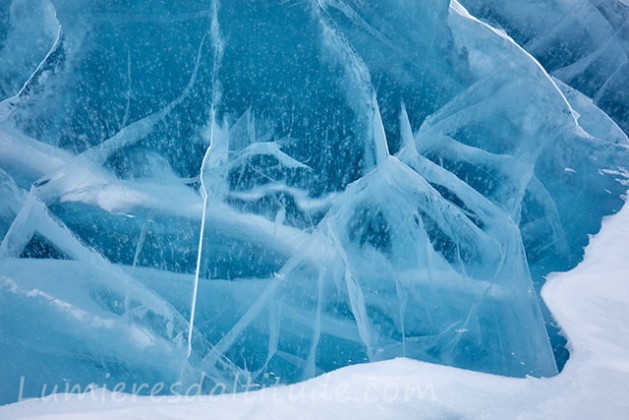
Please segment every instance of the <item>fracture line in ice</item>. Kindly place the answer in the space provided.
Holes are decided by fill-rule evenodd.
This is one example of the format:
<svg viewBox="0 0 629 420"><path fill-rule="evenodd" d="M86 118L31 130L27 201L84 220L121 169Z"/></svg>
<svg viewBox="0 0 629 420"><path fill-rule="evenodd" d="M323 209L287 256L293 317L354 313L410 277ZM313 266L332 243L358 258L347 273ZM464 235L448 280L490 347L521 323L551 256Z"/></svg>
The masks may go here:
<svg viewBox="0 0 629 420"><path fill-rule="evenodd" d="M268 313L269 321L268 335L267 354L264 364L261 367L251 374L251 378L255 381L261 374L267 373L267 368L273 357L277 354L279 345L282 310L282 302L278 302L277 304L271 306Z"/></svg>
<svg viewBox="0 0 629 420"><path fill-rule="evenodd" d="M371 327L367 313L364 295L361 286L353 274L351 265L344 248L339 239L335 227L328 221L327 231L334 243L336 249L345 266L344 279L345 285L350 304L350 307L358 328L359 334L366 349L370 361L374 359L374 346L372 340Z"/></svg>
<svg viewBox="0 0 629 420"><path fill-rule="evenodd" d="M15 95L0 102L0 123L6 122L12 115L12 111L16 103L19 103L20 99L29 89L32 84L37 83L37 78L53 55L62 48L62 42L63 34L61 26L59 25L55 39L52 46L42 61L38 65L32 74L31 74L22 87Z"/></svg>
<svg viewBox="0 0 629 420"><path fill-rule="evenodd" d="M126 126L128 122L130 111L131 102L132 94L131 85L132 81L131 74L131 53L129 48L127 45L127 90L125 94L125 98L126 102L123 117L120 125L120 129Z"/></svg>
<svg viewBox="0 0 629 420"><path fill-rule="evenodd" d="M314 325L312 326L313 332L311 340L310 347L302 375L302 380L305 380L315 376L317 371L316 368L316 363L317 349L321 335L322 313L322 308L324 300L324 284L327 271L326 267L320 267L317 279L317 294Z"/></svg>
<svg viewBox="0 0 629 420"><path fill-rule="evenodd" d="M187 350L187 357L190 358L192 351L192 340L198 293L198 288L202 257L208 199L208 192L205 183L205 172L208 166L213 165L216 158L213 156L218 143L226 141L222 132L217 136L215 132L221 129L217 127L216 116L216 109L221 97L221 89L218 74L220 68L224 50L224 42L221 36L218 16L219 0L213 0L212 5L210 34L214 51L214 56L212 72L212 99L210 115L210 131L209 136L210 144L204 155L200 171L200 191L202 199L202 210L198 249L197 254L191 309L189 324ZM225 148L222 154L226 154L228 147L221 145L217 147Z"/></svg>

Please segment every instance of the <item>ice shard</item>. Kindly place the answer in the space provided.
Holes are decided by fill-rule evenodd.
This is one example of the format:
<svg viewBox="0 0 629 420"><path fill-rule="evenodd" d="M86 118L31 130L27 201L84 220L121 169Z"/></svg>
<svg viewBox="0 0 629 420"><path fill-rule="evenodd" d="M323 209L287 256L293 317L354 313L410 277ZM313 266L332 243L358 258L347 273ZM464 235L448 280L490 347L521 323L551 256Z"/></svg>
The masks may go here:
<svg viewBox="0 0 629 420"><path fill-rule="evenodd" d="M510 376L550 376L558 372L546 329L551 316L542 310L535 290L549 271L569 268L578 261L589 234L597 231L602 217L620 208L628 183L629 143L625 134L582 86L549 71L504 32L476 19L456 1L252 1L182 1L173 6L148 0L129 2L84 2L13 0L1 11L0 56L0 339L1 402L16 400L20 377L26 377L23 396L36 395L44 384L168 383L182 388L195 383L207 392L217 385L233 391L302 380L346 365L405 356L436 363ZM19 11L28 5L38 12L27 17Z"/></svg>

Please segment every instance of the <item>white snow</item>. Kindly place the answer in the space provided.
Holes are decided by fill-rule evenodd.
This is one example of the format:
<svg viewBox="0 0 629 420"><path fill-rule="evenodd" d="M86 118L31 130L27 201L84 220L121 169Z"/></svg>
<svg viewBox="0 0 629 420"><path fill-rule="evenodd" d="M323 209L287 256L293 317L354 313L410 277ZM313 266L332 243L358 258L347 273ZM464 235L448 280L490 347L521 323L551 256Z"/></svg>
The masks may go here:
<svg viewBox="0 0 629 420"><path fill-rule="evenodd" d="M619 213L604 220L602 231L592 239L582 263L570 272L551 275L543 289L542 296L564 330L570 343L571 356L562 373L555 377L544 379L528 378L524 379L508 378L404 359L347 367L296 385L271 388L254 392L208 396L183 396L159 397L138 397L128 393L114 392L101 388L82 394L58 394L41 399L26 400L0 408L0 418L63 419L160 418L211 419L319 419L323 418L348 419L488 418L629 419L629 203Z"/></svg>

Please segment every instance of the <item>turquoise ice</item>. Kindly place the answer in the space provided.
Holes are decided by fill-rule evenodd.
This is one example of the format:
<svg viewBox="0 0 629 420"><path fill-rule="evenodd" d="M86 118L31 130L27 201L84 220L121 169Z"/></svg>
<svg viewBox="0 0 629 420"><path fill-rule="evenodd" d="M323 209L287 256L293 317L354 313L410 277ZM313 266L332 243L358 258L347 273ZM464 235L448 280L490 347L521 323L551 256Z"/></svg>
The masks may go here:
<svg viewBox="0 0 629 420"><path fill-rule="evenodd" d="M575 266L590 235L599 229L602 217L619 209L628 184L629 146L625 133L571 80L549 72L504 32L474 18L457 1L250 1L180 1L176 6L156 1L105 1L13 0L0 7L0 323L0 402L15 401L20 377L25 377L25 396L40 391L42 384L199 383L208 391L217 384L233 390L299 381L350 364L404 357L508 376L552 376L558 371L546 328L553 320L542 308L535 290L547 273Z"/></svg>

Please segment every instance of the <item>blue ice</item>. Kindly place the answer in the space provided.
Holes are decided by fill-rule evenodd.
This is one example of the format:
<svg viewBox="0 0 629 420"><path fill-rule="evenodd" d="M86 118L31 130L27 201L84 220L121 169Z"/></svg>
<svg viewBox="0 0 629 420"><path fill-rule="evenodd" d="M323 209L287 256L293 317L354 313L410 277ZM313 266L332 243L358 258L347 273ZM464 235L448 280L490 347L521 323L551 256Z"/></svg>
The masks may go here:
<svg viewBox="0 0 629 420"><path fill-rule="evenodd" d="M516 2L466 1L474 12L490 21L490 10L503 7L506 32L474 18L457 1L251 1L183 1L170 4L150 0L77 2L54 0L13 0L0 4L0 373L0 402L16 401L21 376L26 396L37 396L43 384L198 383L207 391L218 383L232 390L300 381L350 364L404 357L502 375L548 377L558 372L547 328L552 319L536 295L546 273L575 266L590 235L599 229L602 217L619 209L628 184L629 142L621 128L628 122L612 101L627 93L614 88L617 76L600 71L602 94L591 94L570 64L541 57L540 62L509 37L525 37L533 54L543 50L542 17L534 35L516 32L521 20ZM603 30L590 38L598 42L613 36Z"/></svg>

